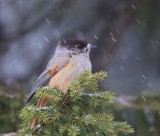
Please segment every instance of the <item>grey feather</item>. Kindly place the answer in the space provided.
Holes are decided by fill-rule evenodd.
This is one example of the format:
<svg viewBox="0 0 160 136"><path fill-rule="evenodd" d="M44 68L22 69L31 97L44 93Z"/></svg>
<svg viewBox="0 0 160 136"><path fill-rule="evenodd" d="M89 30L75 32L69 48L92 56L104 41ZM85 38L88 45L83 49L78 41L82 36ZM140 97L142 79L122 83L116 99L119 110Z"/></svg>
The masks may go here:
<svg viewBox="0 0 160 136"><path fill-rule="evenodd" d="M48 72L50 69L46 68L43 73L39 76L37 80L33 86L31 91L27 98L26 102L29 102L34 95L36 91L38 88L43 86L49 83L49 82L52 77L51 78ZM58 72L66 65L68 64L68 60L67 62L64 62L56 68L55 72L57 73Z"/></svg>

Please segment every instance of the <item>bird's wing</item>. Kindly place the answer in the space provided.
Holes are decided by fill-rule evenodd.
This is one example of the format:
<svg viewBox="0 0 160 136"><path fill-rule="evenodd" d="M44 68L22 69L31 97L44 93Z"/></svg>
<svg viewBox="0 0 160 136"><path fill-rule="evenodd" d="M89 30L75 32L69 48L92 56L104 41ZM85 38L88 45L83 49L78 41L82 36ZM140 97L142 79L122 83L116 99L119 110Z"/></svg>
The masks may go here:
<svg viewBox="0 0 160 136"><path fill-rule="evenodd" d="M69 63L70 62L66 61L61 64L55 64L51 67L50 68L46 68L43 73L39 76L37 80L33 86L31 91L27 98L26 102L29 102L35 93L38 88L42 86L43 86L48 83L53 76L57 74L58 70L59 71Z"/></svg>

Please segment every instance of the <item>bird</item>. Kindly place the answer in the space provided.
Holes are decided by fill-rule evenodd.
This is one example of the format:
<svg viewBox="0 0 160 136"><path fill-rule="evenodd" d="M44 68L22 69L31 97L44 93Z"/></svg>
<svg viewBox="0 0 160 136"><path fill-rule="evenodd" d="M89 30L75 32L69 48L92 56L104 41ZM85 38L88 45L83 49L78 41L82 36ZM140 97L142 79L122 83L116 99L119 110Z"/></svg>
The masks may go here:
<svg viewBox="0 0 160 136"><path fill-rule="evenodd" d="M74 38L68 38L70 39L65 39L59 40L54 54L48 63L46 67L42 73L38 78L32 88L30 93L27 98L26 102L29 102L32 98L37 90L39 88L43 86L47 86L51 88L56 88L61 91L64 95L68 94L68 90L71 82L78 79L78 76L85 70L87 70L91 72L92 68L92 66L89 55L91 49L97 47L96 45L91 44L85 40L84 39ZM41 96L37 101L36 106L38 108L45 107L49 98L50 97L45 96ZM37 119L33 119L29 127L29 128L33 129L34 128L38 125L38 121Z"/></svg>

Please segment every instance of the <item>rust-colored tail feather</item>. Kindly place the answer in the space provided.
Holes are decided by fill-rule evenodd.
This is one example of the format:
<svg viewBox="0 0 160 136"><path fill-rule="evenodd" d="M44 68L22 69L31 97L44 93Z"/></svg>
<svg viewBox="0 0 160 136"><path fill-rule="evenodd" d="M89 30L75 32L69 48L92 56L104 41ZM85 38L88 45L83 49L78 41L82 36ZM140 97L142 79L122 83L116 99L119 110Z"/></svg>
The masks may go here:
<svg viewBox="0 0 160 136"><path fill-rule="evenodd" d="M36 105L37 108L44 107L46 106L48 98L46 97L48 96L41 96L38 100L38 101ZM35 128L38 124L38 119L33 119L29 127L31 129Z"/></svg>
<svg viewBox="0 0 160 136"><path fill-rule="evenodd" d="M68 65L68 62L61 65L59 64L54 65L49 71L46 72L50 74L49 75L48 79L50 80L50 78L54 76L57 72L60 68L61 69L66 66L67 63ZM45 107L47 103L47 100L51 98L50 96L41 96L38 100L37 104L36 105L37 108ZM38 124L39 120L38 122L38 119L33 119L30 125L29 126L30 130L31 129L35 128Z"/></svg>

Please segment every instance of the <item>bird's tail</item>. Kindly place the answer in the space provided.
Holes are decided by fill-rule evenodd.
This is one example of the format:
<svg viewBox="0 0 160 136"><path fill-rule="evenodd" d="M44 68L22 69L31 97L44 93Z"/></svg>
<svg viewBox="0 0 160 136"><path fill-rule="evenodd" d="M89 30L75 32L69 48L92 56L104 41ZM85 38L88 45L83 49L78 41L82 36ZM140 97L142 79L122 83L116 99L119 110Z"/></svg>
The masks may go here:
<svg viewBox="0 0 160 136"><path fill-rule="evenodd" d="M48 97L46 96L41 96L38 100L37 104L36 105L37 108L45 107L47 103ZM37 119L33 119L30 125L29 126L30 130L31 129L35 128L38 124L39 120L38 122L38 117Z"/></svg>

